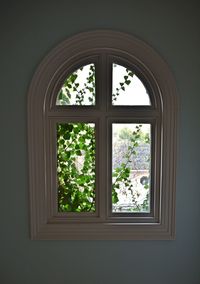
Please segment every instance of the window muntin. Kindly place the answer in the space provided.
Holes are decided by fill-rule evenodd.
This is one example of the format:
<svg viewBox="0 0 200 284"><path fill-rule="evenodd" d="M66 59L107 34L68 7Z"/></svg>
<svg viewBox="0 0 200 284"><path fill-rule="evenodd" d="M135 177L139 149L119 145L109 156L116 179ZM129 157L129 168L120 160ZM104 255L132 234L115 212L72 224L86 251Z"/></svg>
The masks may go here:
<svg viewBox="0 0 200 284"><path fill-rule="evenodd" d="M114 63L112 65L112 105L117 106L148 106L152 103L150 103L150 99L146 89L142 82L136 75L134 71L121 65Z"/></svg>
<svg viewBox="0 0 200 284"><path fill-rule="evenodd" d="M125 64L121 58L121 64L117 64L112 60L110 55L105 55L109 59L103 68L109 70L111 63L112 68L116 69L111 80L106 80L108 86L112 86L112 90L114 90L114 86L119 86L123 87L113 95L113 91L106 94L106 95L100 92L96 98L101 103L100 107L105 110L106 102L108 103L108 108L100 115L102 119L113 116L112 110L109 105L112 97L112 103L117 100L125 114L119 112L118 117L122 117L126 116L126 111L131 108L133 110L142 105L148 108L150 103L150 98L143 84L135 74L135 70L125 67ZM141 186L136 188L134 184L139 182L134 179L132 179L130 186L134 188L129 191L125 181L124 182L125 187L123 191L127 190L127 198L122 207L122 191L123 190L118 190L112 183L112 190L109 185L106 190L108 191L108 196L112 196L112 207L111 212L124 214L128 212L130 216L136 214L153 214L152 205L150 209L150 204L154 204L153 194L150 194L150 165L151 161L149 161L149 170L145 172L144 179L147 178L146 183L141 181ZM86 182L81 190L78 184L80 179L77 176L77 184L75 184L76 190L73 191L73 196L68 200L69 204L67 204L66 198L69 194L72 185L58 187L58 212L80 212L95 211L95 190L90 190L88 191ZM100 77L103 77L101 73L95 76L95 68L93 64L87 64L79 68L78 71L74 72L69 76L71 82L69 87L73 90L75 84L81 85L83 81L82 87L88 92L83 91L82 94L81 100L79 100L79 92L74 91L74 99L78 95L78 99L74 107L78 106L79 112L81 116L86 114L83 102L87 100L88 97L95 98L94 90L96 90L96 82L100 82ZM88 197L92 202L88 204L87 200L81 200L85 196L81 193L85 191L89 192ZM87 110L87 116L89 119L90 113L93 113L93 105ZM76 202L76 210L73 206L72 200L78 201L78 196L80 197L79 204ZM132 200L131 205L128 200L128 196L130 191L132 192ZM77 108L74 108L74 113L69 115L71 117L76 117ZM112 169L108 168L107 170L110 174L114 174L113 167ZM135 126L140 128L146 124L132 124ZM106 129L104 129L102 135L106 137ZM124 174L129 170L127 166L124 169ZM127 103L121 104L119 101L124 97L122 101ZM128 94L126 89L124 86L125 83L128 87ZM62 88L66 88L66 80L65 81ZM96 63L96 67L100 69L99 63ZM104 100L99 100L101 95L103 96ZM121 162L120 167L122 168L124 162ZM66 111L64 115L68 115L68 111ZM119 125L118 123L113 125L113 127ZM65 206L63 206L63 200L65 200ZM73 112L73 105L70 106ZM105 85L105 81L102 81L103 85ZM92 83L93 88L89 88ZM103 162L105 169L105 159ZM111 151L114 149L111 145ZM138 195L137 202L136 199L136 195ZM115 74L119 72L119 76ZM146 117L144 113L142 117ZM106 152L106 148L102 150ZM59 164L59 156L57 161ZM74 179L72 183L76 183ZM95 168L92 169L95 173ZM141 198L144 201L141 203ZM137 88L134 87L136 83ZM135 105L131 106L133 102ZM150 197L152 199L150 203ZM61 209L61 203L63 207Z"/></svg>
<svg viewBox="0 0 200 284"><path fill-rule="evenodd" d="M177 98L175 82L167 65L155 51L141 41L128 35L110 31L93 31L95 32L84 33L67 40L50 53L43 61L35 74L31 84L28 96L28 114L30 189L31 219L31 235L33 239L142 239L174 239L175 182L176 156ZM150 213L136 213L129 215L122 213L112 213L111 193L112 183L112 174L108 174L108 168L113 169L111 164L102 162L101 155L105 161L112 151L111 146L112 137L108 137L112 131L108 131L110 117L113 123L124 122L151 124L151 151L152 155L151 170L151 190ZM58 212L56 176L57 170L56 145L56 131L57 123L70 123L74 122L99 123L96 134L97 152L96 167L97 173L96 210L92 216L87 212L77 213L72 212L62 213ZM56 105L57 95L67 75L90 62L94 62L97 73L95 105L89 107L73 105ZM137 76L145 83L151 102L150 106L139 105L129 106L112 106L112 64L116 63L137 71ZM116 59L110 61L110 57ZM105 190L110 188L109 193Z"/></svg>

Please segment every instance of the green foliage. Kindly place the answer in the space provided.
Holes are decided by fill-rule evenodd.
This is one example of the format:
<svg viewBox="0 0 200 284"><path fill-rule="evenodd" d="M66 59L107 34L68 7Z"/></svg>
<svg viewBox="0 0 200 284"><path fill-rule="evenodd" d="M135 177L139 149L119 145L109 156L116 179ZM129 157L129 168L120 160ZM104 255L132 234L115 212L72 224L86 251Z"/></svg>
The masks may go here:
<svg viewBox="0 0 200 284"><path fill-rule="evenodd" d="M76 212L95 211L95 139L94 126L87 123L65 123L57 125L57 161L58 183L58 204L60 212Z"/></svg>
<svg viewBox="0 0 200 284"><path fill-rule="evenodd" d="M137 202L135 198L133 186L131 179L131 169L129 165L132 161L133 160L131 160L133 156L137 157L137 148L141 142L142 141L146 143L150 143L150 141L149 136L143 133L141 129L143 125L138 125L137 124L135 132L134 130L133 132L126 128L124 128L120 131L119 136L122 139L128 139L131 143L125 155L124 154L125 161L121 163L118 167L114 168L112 176L113 176L114 180L112 188L112 203L115 204L119 201L117 193L119 188L125 188L125 190L130 191L132 195L132 203L133 205L132 210L137 212L149 210L149 194L147 194L145 199L141 205L137 204ZM149 188L149 183L145 182L143 185L146 190L150 189Z"/></svg>
<svg viewBox="0 0 200 284"><path fill-rule="evenodd" d="M58 208L59 212L95 212L95 206L95 133L94 124L86 123L59 123L57 126L57 171L58 193ZM132 157L137 155L137 148L140 142L150 143L149 136L141 131L141 125L137 125L136 131L132 132L127 129L122 129L120 136L121 139L127 139L132 142L124 156L124 161L119 164L113 171L113 176L114 180L112 188L112 203L116 205L119 200L118 195L119 188L123 187L132 193L132 201L134 205L134 210L138 212L147 209L149 205L149 195L143 202L142 206L138 206L133 193L133 185L131 181L131 173L130 162ZM95 68L94 64L90 64L88 73L85 84L81 88L78 77L78 71L84 70L84 67L74 72L65 80L64 84L59 93L57 101L59 105L85 105L85 96L92 106L95 102ZM126 69L127 74L125 75L123 80L113 96L113 100L116 100L120 90L125 91L126 85L129 85L134 74L130 70ZM75 103L72 103L72 94L75 95ZM143 187L149 189L148 182Z"/></svg>
<svg viewBox="0 0 200 284"><path fill-rule="evenodd" d="M119 96L121 90L124 91L126 90L126 86L130 85L131 81L131 79L134 75L134 73L128 69L126 69L126 75L124 75L123 80L123 81L118 84L120 85L116 88L116 92L113 92L112 96L112 100L113 102L117 101L117 97ZM113 67L117 66L114 63Z"/></svg>
<svg viewBox="0 0 200 284"><path fill-rule="evenodd" d="M78 75L81 71L85 70L85 66L81 68L80 68L68 76L63 85L58 95L58 99L57 101L58 105L73 105L71 104L80 105L94 105L95 101L95 68L94 64L90 64L88 72L82 87L79 81ZM72 102L74 98L75 96L75 100L76 101ZM85 101L85 98L87 98L87 101Z"/></svg>

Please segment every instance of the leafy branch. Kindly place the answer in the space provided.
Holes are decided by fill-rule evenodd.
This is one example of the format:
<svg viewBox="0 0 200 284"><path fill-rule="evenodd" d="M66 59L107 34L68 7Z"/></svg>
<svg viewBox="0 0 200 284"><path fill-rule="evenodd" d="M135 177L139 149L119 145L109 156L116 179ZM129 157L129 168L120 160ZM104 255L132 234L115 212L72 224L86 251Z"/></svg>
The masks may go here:
<svg viewBox="0 0 200 284"><path fill-rule="evenodd" d="M131 81L131 79L134 75L134 73L128 69L126 69L126 75L124 75L123 80L122 82L119 82L119 86L116 89L116 93L115 91L112 95L112 100L113 102L117 101L117 98L120 94L121 89L123 91L127 90L126 89L126 86L130 85ZM114 64L113 66L115 67L116 65Z"/></svg>
<svg viewBox="0 0 200 284"><path fill-rule="evenodd" d="M80 212L95 211L95 132L94 125L87 123L59 123L57 126L57 164L58 186L58 206L60 212ZM148 208L149 196L147 194L142 206L139 206L134 195L133 186L131 178L131 169L130 164L133 160L133 156L137 158L137 150L142 139L147 143L150 143L148 135L145 135L141 130L142 125L138 125L135 130L128 139L130 143L124 156L124 160L113 170L112 203L115 204L119 201L118 194L122 187L132 193L132 202L137 210ZM68 105L73 104L72 95L76 105L84 105L86 96L91 105L95 103L95 68L94 64L90 64L88 74L82 87L79 82L78 71L82 71L84 67L74 72L66 79L62 88L58 96L58 105ZM115 94L113 94L113 100L115 101L121 90L125 92L125 87L131 83L131 79L134 75L132 71L126 69L127 74L124 76L124 80L120 82ZM147 190L149 185L145 182L144 186Z"/></svg>
<svg viewBox="0 0 200 284"><path fill-rule="evenodd" d="M58 95L57 105L70 105L72 104L79 105L84 105L85 103L85 99L88 95L88 100L89 104L94 105L95 99L95 68L94 64L90 64L89 66L89 70L83 86L81 86L81 85L78 78L78 72L84 71L84 67L80 68L76 71L69 75L65 81ZM75 102L73 103L72 102L72 94L75 98Z"/></svg>
<svg viewBox="0 0 200 284"><path fill-rule="evenodd" d="M58 124L57 129L57 148L58 188L59 211L77 212L90 211L94 211L95 195L94 191L95 183L95 142L94 127L88 124L80 123L69 123L65 124ZM77 161L80 157L81 162Z"/></svg>
<svg viewBox="0 0 200 284"><path fill-rule="evenodd" d="M133 185L132 184L130 176L131 170L132 169L128 166L131 162L131 158L132 156L137 154L136 152L136 148L138 145L138 139L140 138L141 126L141 125L137 126L136 127L136 132L135 130L132 134L131 141L131 146L128 146L128 149L126 155L125 153L125 158L126 160L113 170L113 175L112 175L115 179L114 183L113 181L112 192L112 201L114 204L118 202L119 201L117 193L117 190L121 187L122 183L128 190L132 190Z"/></svg>

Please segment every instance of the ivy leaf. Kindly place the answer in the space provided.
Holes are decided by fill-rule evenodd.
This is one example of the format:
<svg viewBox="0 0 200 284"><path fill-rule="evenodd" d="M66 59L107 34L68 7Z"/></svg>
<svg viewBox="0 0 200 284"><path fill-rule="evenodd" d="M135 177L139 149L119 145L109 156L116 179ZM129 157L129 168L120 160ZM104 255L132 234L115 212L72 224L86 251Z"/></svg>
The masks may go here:
<svg viewBox="0 0 200 284"><path fill-rule="evenodd" d="M65 140L69 140L70 138L70 133L68 132L66 132L63 137Z"/></svg>
<svg viewBox="0 0 200 284"><path fill-rule="evenodd" d="M82 154L80 150L79 150L77 152L76 150L76 154L79 156L82 156Z"/></svg>
<svg viewBox="0 0 200 284"><path fill-rule="evenodd" d="M118 202L119 201L117 193L113 190L112 193L112 203L114 204Z"/></svg>

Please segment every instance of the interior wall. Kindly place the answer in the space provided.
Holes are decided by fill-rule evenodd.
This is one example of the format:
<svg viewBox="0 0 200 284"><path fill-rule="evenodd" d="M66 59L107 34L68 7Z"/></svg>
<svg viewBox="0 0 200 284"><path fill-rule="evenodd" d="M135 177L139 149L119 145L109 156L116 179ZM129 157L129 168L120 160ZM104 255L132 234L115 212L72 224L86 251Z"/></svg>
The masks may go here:
<svg viewBox="0 0 200 284"><path fill-rule="evenodd" d="M199 55L200 45L199 34L198 1L190 1L128 0L120 1L108 0L45 1L24 1L1 1L0 14L0 49L1 137L0 141L1 157L1 165L0 210L1 214L0 255L0 284L6 284L83 283L91 284L98 283L108 283L119 284L123 283L152 284L196 284L200 283L200 272L199 268L200 258L200 228L199 224L200 208L199 167L200 153L199 149L200 133L200 117L199 110L200 98L199 91L200 59ZM112 29L126 32L134 35L142 39L152 46L168 63L176 79L180 99L179 144L177 174L176 221L176 241L31 241L29 237L28 169L27 140L27 115L26 108L28 87L37 65L50 50L64 39L79 32L101 28Z"/></svg>

